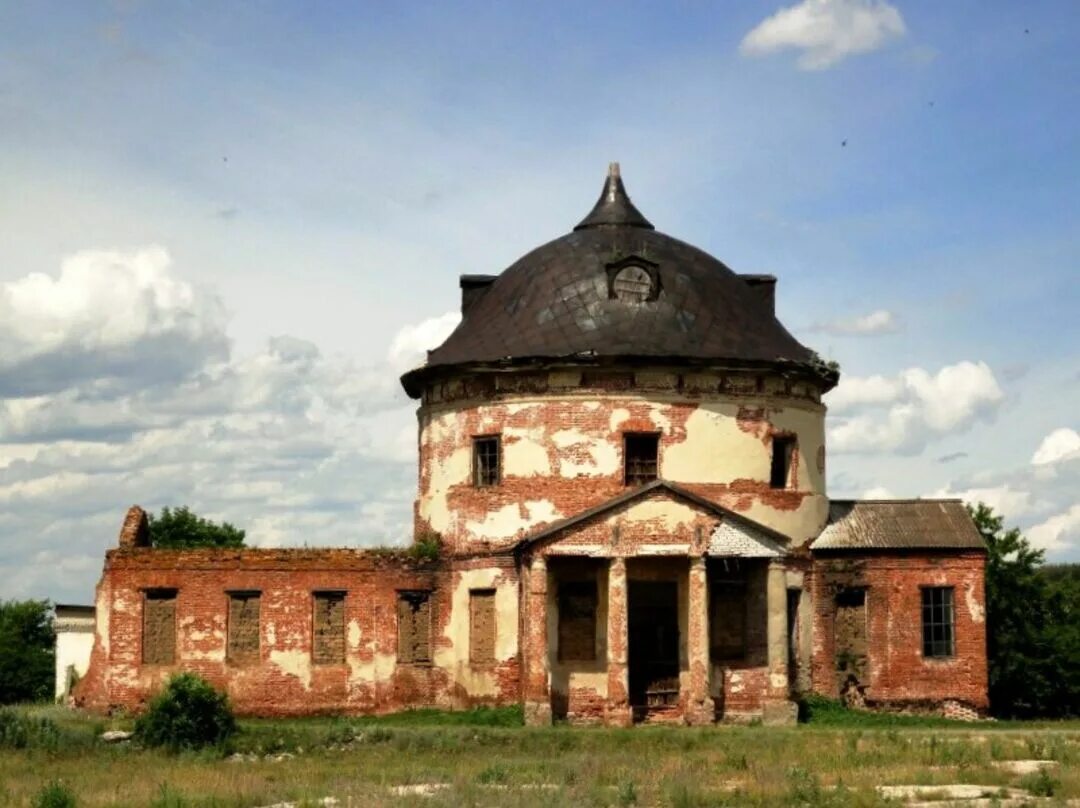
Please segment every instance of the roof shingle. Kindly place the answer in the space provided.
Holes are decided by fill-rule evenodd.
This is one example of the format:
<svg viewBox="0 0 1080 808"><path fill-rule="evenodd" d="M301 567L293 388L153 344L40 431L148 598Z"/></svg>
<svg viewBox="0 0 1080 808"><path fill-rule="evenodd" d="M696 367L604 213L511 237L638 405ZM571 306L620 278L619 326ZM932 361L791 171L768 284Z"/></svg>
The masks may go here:
<svg viewBox="0 0 1080 808"><path fill-rule="evenodd" d="M939 500L920 499L912 500L831 500L828 525L811 545L811 550L910 549L987 549L983 539L962 502L957 499Z"/></svg>

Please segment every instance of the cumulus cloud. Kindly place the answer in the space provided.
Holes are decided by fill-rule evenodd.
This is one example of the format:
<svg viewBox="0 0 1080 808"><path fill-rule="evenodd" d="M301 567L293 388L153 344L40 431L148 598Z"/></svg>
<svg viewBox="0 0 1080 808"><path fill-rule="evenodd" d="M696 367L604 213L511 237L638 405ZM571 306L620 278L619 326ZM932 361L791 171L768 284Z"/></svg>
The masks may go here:
<svg viewBox="0 0 1080 808"><path fill-rule="evenodd" d="M1008 483L995 486L968 488L961 490L953 490L949 487L941 488L929 496L936 498L958 498L970 505L984 503L991 507L997 514L1002 515L1011 520L1022 517L1032 512L1035 504L1032 494L1028 491L1014 489Z"/></svg>
<svg viewBox="0 0 1080 808"><path fill-rule="evenodd" d="M1080 504L1074 504L1063 512L1054 515L1042 522L1031 527L1026 531L1026 535L1032 545L1049 553L1053 553L1068 548L1080 541Z"/></svg>
<svg viewBox="0 0 1080 808"><path fill-rule="evenodd" d="M210 360L223 358L228 351L224 305L216 296L172 276L168 252L157 246L134 251L83 251L63 260L58 277L35 272L13 282L0 284L0 395L17 396L45 394L65 389L80 381L110 379L149 384L184 376Z"/></svg>
<svg viewBox="0 0 1080 808"><path fill-rule="evenodd" d="M830 67L850 56L873 51L906 34L906 26L899 11L884 0L804 0L798 4L782 9L759 24L745 36L740 45L740 51L746 56L762 56L789 49L801 51L797 65L804 70L818 70Z"/></svg>
<svg viewBox="0 0 1080 808"><path fill-rule="evenodd" d="M879 309L865 315L815 324L809 330L813 332L825 333L840 336L871 336L897 332L900 328L900 324L893 312L883 309Z"/></svg>
<svg viewBox="0 0 1080 808"><path fill-rule="evenodd" d="M461 321L460 311L451 311L439 316L426 319L419 323L402 327L394 337L388 350L387 359L393 367L403 372L423 364L426 360L427 351L439 346L454 330Z"/></svg>
<svg viewBox="0 0 1080 808"><path fill-rule="evenodd" d="M5 313L18 316L0 324L0 340L22 359L0 358L4 371L20 362L42 361L63 351L80 356L81 372L41 376L48 384L30 394L12 384L0 390L0 534L7 540L0 557L0 597L33 595L67 599L89 599L105 548L113 544L125 509L134 502L155 511L166 505L188 504L201 514L244 526L253 545L363 546L378 543L405 543L411 535L411 504L415 494L415 405L404 396L393 360L438 343L454 323L449 315L402 328L384 362L362 363L348 356L326 356L314 343L289 335L275 336L256 352L241 356L230 353L220 300L173 275L165 251L153 249L128 252L92 252L65 261L58 278L31 276L3 287ZM168 372L149 374L143 365L166 364Z"/></svg>
<svg viewBox="0 0 1080 808"><path fill-rule="evenodd" d="M978 420L992 418L1004 396L992 372L986 363L964 361L943 367L935 374L921 368L910 368L893 377L878 376L842 378L840 385L826 397L833 423L829 431L830 450L838 452L893 452L912 453L920 451L936 436L964 431Z"/></svg>
<svg viewBox="0 0 1080 808"><path fill-rule="evenodd" d="M1031 459L1031 464L1037 466L1053 464L1067 458L1080 456L1080 433L1070 428L1060 428L1052 431L1042 441Z"/></svg>

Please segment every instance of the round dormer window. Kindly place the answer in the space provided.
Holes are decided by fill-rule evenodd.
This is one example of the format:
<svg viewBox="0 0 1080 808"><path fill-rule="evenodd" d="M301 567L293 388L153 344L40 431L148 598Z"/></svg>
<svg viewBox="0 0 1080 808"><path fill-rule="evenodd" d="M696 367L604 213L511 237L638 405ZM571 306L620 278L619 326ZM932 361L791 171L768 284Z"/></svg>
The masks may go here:
<svg viewBox="0 0 1080 808"><path fill-rule="evenodd" d="M646 269L640 266L631 265L620 269L615 275L612 281L612 293L615 298L625 302L634 303L642 303L652 298L652 276Z"/></svg>

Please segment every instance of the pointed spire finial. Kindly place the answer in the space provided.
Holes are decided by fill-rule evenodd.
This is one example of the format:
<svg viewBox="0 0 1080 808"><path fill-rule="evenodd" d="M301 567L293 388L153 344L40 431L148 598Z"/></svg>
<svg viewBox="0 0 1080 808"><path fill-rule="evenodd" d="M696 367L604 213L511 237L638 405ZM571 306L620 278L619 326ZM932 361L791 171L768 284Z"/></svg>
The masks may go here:
<svg viewBox="0 0 1080 808"><path fill-rule="evenodd" d="M607 177L599 199L590 213L576 226L575 230L606 226L624 226L654 229L653 225L641 214L631 201L622 182L619 162L609 162Z"/></svg>

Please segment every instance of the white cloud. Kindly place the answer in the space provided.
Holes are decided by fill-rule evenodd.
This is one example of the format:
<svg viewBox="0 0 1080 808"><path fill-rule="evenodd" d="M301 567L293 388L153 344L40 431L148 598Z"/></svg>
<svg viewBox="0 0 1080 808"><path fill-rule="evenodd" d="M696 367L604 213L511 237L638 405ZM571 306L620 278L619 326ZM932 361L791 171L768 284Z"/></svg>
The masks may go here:
<svg viewBox="0 0 1080 808"><path fill-rule="evenodd" d="M411 504L415 494L415 414L389 361L365 365L347 356L325 356L314 343L287 335L272 337L261 350L246 356L230 356L227 347L206 351L203 336L224 334L224 317L200 318L198 301L214 300L202 290L170 276L164 252L140 251L129 253L83 253L82 267L93 267L91 282L72 285L71 271L50 282L75 298L63 304L25 293L4 299L22 319L3 334L27 356L45 356L58 345L76 345L86 370L82 375L52 377L49 392L6 397L0 389L0 532L7 542L0 560L0 598L31 594L88 599L105 549L113 545L125 509L134 502L155 511L163 506L187 504L201 514L246 528L251 545L357 546L406 542L411 535ZM390 357L437 343L454 324L450 315L402 328ZM192 356L148 385L140 363L166 362L185 339ZM142 312L93 312L90 301L112 282L115 300ZM102 358L118 348L141 359L128 367L129 379ZM56 336L34 341L27 312L38 312ZM37 283L24 280L7 285L23 292ZM171 344L153 338L159 333L170 334Z"/></svg>
<svg viewBox="0 0 1080 808"><path fill-rule="evenodd" d="M1051 552L1060 551L1080 541L1080 504L1074 504L1064 512L1056 514L1045 521L1031 527L1026 532L1026 536L1033 546Z"/></svg>
<svg viewBox="0 0 1080 808"><path fill-rule="evenodd" d="M900 330L900 323L891 311L879 309L865 315L815 324L809 330L813 332L818 332L841 336L870 336L896 332Z"/></svg>
<svg viewBox="0 0 1080 808"><path fill-rule="evenodd" d="M0 395L32 395L63 390L82 380L123 379L125 383L149 383L185 375L208 360L226 356L225 308L217 297L171 276L169 254L159 246L133 251L83 251L64 259L57 277L35 272L13 282L0 284Z"/></svg>
<svg viewBox="0 0 1080 808"><path fill-rule="evenodd" d="M891 490L883 486L875 486L864 491L860 498L871 500L886 500L896 498Z"/></svg>
<svg viewBox="0 0 1080 808"><path fill-rule="evenodd" d="M1017 519L1032 512L1034 505L1033 495L1028 491L1015 489L1006 483L998 486L968 488L961 490L952 490L948 487L940 489L928 496L935 498L959 498L971 506L981 502L988 505L998 514L1009 520Z"/></svg>
<svg viewBox="0 0 1080 808"><path fill-rule="evenodd" d="M801 50L797 65L804 70L817 70L831 67L849 56L873 51L907 32L900 11L883 0L804 0L796 5L784 8L763 21L746 35L740 45L740 51L747 56L767 55L785 49Z"/></svg>
<svg viewBox="0 0 1080 808"><path fill-rule="evenodd" d="M1004 396L990 368L983 362L962 361L942 368L934 375L922 368L910 368L891 378L882 376L841 378L840 385L826 397L833 419L829 432L830 450L838 452L873 452L892 451L908 453L918 452L937 436L965 431L977 420L992 417Z"/></svg>
<svg viewBox="0 0 1080 808"><path fill-rule="evenodd" d="M1067 428L1058 428L1047 435L1040 444L1031 460L1032 465L1046 465L1055 463L1064 459L1080 455L1080 433L1073 429Z"/></svg>
<svg viewBox="0 0 1080 808"><path fill-rule="evenodd" d="M393 339L387 355L388 360L392 366L403 372L423 364L426 360L427 351L439 346L451 333L461 321L461 314L457 311L451 311L439 316L426 319L417 324L405 326L399 330Z"/></svg>

